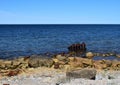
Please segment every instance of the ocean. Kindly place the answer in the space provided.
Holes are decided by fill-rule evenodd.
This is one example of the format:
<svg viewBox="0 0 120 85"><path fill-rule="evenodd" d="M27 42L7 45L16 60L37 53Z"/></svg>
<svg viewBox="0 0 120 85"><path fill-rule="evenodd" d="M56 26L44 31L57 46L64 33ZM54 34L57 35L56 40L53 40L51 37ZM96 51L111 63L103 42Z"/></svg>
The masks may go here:
<svg viewBox="0 0 120 85"><path fill-rule="evenodd" d="M21 56L28 55L36 54L40 54L48 52L52 53L67 52L69 52L68 51L67 47L72 44L75 43L80 43L85 42L87 46L87 51L103 53L111 52L120 53L120 25L96 25L78 24L74 25L70 24L66 25L65 24L55 25L54 24L48 25L34 25L30 24L32 25L0 25L0 58L4 59L8 58Z"/></svg>

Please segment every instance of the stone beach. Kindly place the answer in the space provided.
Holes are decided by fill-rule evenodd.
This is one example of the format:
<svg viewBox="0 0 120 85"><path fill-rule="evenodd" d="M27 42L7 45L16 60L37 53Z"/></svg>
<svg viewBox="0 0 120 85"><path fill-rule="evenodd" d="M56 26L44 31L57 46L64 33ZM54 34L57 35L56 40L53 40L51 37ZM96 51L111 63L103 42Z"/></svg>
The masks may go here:
<svg viewBox="0 0 120 85"><path fill-rule="evenodd" d="M85 58L74 56L67 54L58 54L51 58L44 58L37 55L31 56L26 56L11 60L0 60L0 85L120 85L120 62L117 60L93 60L94 55L96 55L91 52L87 52ZM92 73L93 72L95 73Z"/></svg>

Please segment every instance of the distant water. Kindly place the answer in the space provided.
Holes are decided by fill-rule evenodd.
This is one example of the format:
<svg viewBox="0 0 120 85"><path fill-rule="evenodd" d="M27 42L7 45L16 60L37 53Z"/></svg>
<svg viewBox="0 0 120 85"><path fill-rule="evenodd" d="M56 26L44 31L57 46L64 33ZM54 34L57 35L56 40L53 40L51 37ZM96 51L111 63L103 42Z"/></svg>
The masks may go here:
<svg viewBox="0 0 120 85"><path fill-rule="evenodd" d="M66 51L65 52L69 51L68 50L67 47L72 44L75 43L80 43L84 41L87 45L87 47L88 51L105 53L107 52L111 52L120 53L120 25L0 25L0 58L6 58L24 55L38 54L43 53L49 52L53 53Z"/></svg>

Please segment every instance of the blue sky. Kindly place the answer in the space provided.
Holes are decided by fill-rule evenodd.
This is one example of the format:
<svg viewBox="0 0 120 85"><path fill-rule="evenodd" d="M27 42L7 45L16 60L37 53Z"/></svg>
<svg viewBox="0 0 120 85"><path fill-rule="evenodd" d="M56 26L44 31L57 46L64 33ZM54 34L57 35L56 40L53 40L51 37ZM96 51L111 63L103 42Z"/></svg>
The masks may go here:
<svg viewBox="0 0 120 85"><path fill-rule="evenodd" d="M0 0L0 24L120 24L120 0Z"/></svg>

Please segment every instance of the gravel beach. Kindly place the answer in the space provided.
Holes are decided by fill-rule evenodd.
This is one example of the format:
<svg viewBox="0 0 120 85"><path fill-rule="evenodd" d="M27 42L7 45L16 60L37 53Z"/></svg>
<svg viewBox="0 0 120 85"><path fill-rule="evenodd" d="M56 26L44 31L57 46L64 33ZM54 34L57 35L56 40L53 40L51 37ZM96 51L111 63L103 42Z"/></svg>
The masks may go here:
<svg viewBox="0 0 120 85"><path fill-rule="evenodd" d="M0 83L0 85L6 84L13 85L120 85L120 71L97 71L97 74L95 80L91 80L80 78L67 78L66 76L66 72L61 70L55 69L46 68L42 67L38 67L40 68L32 69L32 68L27 70L27 71L19 75L10 77L5 77L1 78Z"/></svg>

